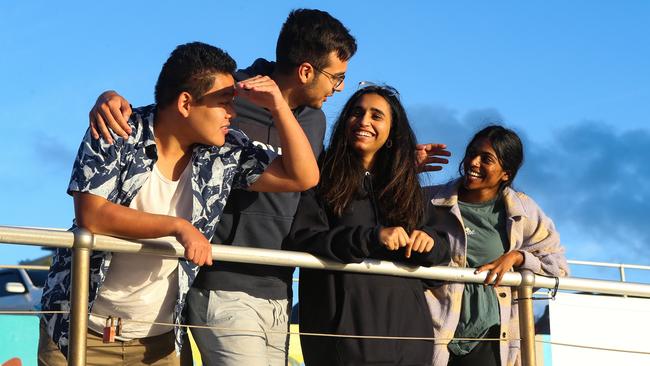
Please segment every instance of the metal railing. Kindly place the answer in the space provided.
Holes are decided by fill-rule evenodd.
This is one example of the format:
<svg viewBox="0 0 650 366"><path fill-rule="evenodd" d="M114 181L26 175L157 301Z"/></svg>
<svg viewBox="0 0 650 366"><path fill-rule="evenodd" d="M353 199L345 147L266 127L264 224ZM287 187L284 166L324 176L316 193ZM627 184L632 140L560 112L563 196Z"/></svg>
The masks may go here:
<svg viewBox="0 0 650 366"><path fill-rule="evenodd" d="M573 265L579 265L597 267L618 268L619 272L620 282L626 282L626 276L625 269L633 269L650 271L650 266L638 265L618 263L596 262L590 261L568 260L568 264Z"/></svg>
<svg viewBox="0 0 650 366"><path fill-rule="evenodd" d="M73 249L72 290L72 301L70 331L70 343L68 357L69 365L85 365L86 361L85 349L88 315L89 259L91 250L99 250L117 252L151 254L172 257L183 257L184 249L178 242L162 240L145 240L133 241L101 235L94 235L85 230L67 232L56 229L40 229L0 226L0 243L69 248ZM319 258L307 253L240 247L225 245L214 245L212 249L213 259L222 261L366 273L391 275L467 283L483 283L486 273L476 274L472 268L441 267L418 267L377 260L367 260L361 263L345 264ZM646 297L650 298L650 285L636 283L566 277L557 279L534 274L528 270L520 272L509 272L504 275L501 285L515 287L518 293L517 304L519 308L522 366L535 366L535 347L532 296L533 288L543 288Z"/></svg>

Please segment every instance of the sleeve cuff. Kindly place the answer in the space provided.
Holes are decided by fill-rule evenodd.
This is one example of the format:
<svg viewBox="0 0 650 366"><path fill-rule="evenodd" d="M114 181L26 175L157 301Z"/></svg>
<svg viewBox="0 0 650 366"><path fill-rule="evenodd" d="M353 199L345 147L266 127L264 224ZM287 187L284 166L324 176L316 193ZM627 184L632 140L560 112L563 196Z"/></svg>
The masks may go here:
<svg viewBox="0 0 650 366"><path fill-rule="evenodd" d="M380 243L379 234L380 230L384 227L381 226L376 226L370 233L370 235L368 243L368 251L369 253L383 246L383 245L384 244Z"/></svg>
<svg viewBox="0 0 650 366"><path fill-rule="evenodd" d="M519 250L519 252L523 255L524 259L524 261L522 265L517 268L518 269L526 269L530 270L535 273L540 273L541 271L541 262L536 256L529 252L523 250Z"/></svg>

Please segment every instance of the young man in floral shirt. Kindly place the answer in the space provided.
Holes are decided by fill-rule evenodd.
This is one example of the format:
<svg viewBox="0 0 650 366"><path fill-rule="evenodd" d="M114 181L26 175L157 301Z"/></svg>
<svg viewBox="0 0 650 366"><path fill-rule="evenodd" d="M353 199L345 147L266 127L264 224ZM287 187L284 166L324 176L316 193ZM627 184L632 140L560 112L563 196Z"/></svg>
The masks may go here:
<svg viewBox="0 0 650 366"><path fill-rule="evenodd" d="M185 247L185 259L179 260L152 256L94 251L91 258L88 347L88 364L113 364L127 360L137 364L178 364L173 345L180 346L181 328L165 324L180 324L186 294L200 266L212 264L210 238L232 188L260 191L300 191L315 185L318 180L318 168L307 139L273 79L257 76L234 84L235 63L229 55L215 47L196 42L178 46L163 67L156 85L156 104L135 110L128 122L133 132L126 140L114 136L115 143L111 144L92 139L89 132L85 136L76 158L68 191L74 198L76 225L95 233L134 238L173 237ZM253 145L243 132L229 129L230 118L235 117L232 102L236 93L270 111L277 122L284 149L279 157ZM68 346L69 314L46 314L43 318L39 343L39 365L64 365ZM57 249L42 298L43 311L70 310L71 249ZM101 343L101 332L108 316L119 317L124 321L118 345Z"/></svg>

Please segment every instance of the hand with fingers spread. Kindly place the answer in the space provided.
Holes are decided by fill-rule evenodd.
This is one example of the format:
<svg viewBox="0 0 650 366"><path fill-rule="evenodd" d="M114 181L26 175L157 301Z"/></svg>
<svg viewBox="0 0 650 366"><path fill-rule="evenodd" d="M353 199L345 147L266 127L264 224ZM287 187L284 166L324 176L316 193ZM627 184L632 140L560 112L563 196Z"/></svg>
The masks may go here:
<svg viewBox="0 0 650 366"><path fill-rule="evenodd" d="M111 144L115 141L109 131L109 129L119 136L126 139L132 131L128 124L128 120L132 112L129 102L114 91L106 91L99 96L95 104L89 113L89 119L91 134L94 139L99 139L100 135L107 142Z"/></svg>
<svg viewBox="0 0 650 366"><path fill-rule="evenodd" d="M428 144L418 144L416 150L416 161L418 172L421 173L431 171L438 171L443 169L443 164L448 164L449 160L445 157L451 156L451 153L447 150L447 146L444 144L434 144L430 143Z"/></svg>
<svg viewBox="0 0 650 366"><path fill-rule="evenodd" d="M382 227L379 232L379 239L380 243L384 245L388 250L394 251L406 246L409 242L409 236L405 230L401 227Z"/></svg>
<svg viewBox="0 0 650 366"><path fill-rule="evenodd" d="M410 258L412 252L423 253L430 252L434 245L434 240L426 232L419 230L414 230L409 237L409 240L406 249L405 257Z"/></svg>
<svg viewBox="0 0 650 366"><path fill-rule="evenodd" d="M289 108L279 88L273 79L267 76L261 76L260 75L238 82L234 85L238 96L245 98L256 104L273 112L278 110L284 107Z"/></svg>
<svg viewBox="0 0 650 366"><path fill-rule="evenodd" d="M524 256L520 251L514 250L506 253L490 263L485 264L477 268L475 272L477 274L486 271L488 271L483 285L489 285L493 283L495 287L499 286L505 273L509 271L514 267L520 267L524 262Z"/></svg>
<svg viewBox="0 0 650 366"><path fill-rule="evenodd" d="M208 240L192 224L185 220L179 219L177 222L175 237L181 244L185 248L184 257L198 266L208 265L208 266L212 265L212 247Z"/></svg>

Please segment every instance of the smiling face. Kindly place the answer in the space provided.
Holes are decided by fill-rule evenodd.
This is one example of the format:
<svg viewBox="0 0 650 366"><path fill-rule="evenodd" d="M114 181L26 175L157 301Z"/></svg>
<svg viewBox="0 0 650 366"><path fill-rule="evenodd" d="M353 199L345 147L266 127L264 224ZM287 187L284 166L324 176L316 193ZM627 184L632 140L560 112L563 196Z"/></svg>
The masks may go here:
<svg viewBox="0 0 650 366"><path fill-rule="evenodd" d="M463 164L464 171L463 188L463 192L461 192L461 200L468 202L483 202L488 201L496 197L503 182L509 181L509 174L503 168L491 143L487 138L482 138L475 141L473 145L467 151Z"/></svg>
<svg viewBox="0 0 650 366"><path fill-rule="evenodd" d="M214 77L213 86L204 95L197 99L192 101L186 125L190 133L193 143L198 143L207 145L222 146L225 142L225 137L228 132L230 121L235 115L233 107L233 99L235 94L233 77L229 74L217 73Z"/></svg>
<svg viewBox="0 0 650 366"><path fill-rule="evenodd" d="M392 119L391 109L388 103L382 96L373 93L369 93L361 96L352 108L347 121L347 137L354 150L360 155L365 169L370 169L374 161L375 155L386 142L389 137Z"/></svg>

